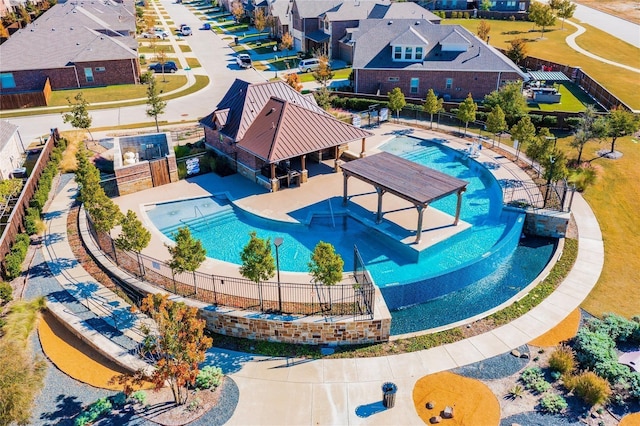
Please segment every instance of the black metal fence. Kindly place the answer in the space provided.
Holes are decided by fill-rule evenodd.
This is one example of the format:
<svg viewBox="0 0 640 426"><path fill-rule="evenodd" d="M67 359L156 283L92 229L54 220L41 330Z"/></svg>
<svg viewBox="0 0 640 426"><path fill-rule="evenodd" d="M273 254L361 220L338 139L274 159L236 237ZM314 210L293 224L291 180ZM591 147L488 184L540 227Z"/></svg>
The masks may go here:
<svg viewBox="0 0 640 426"><path fill-rule="evenodd" d="M519 208L544 209L566 212L570 212L574 194L576 189L565 180L544 184L540 184L533 182L526 182L518 180L500 180L503 191L503 199L505 204Z"/></svg>
<svg viewBox="0 0 640 426"><path fill-rule="evenodd" d="M174 274L168 264L148 256L117 249L113 240L107 233L97 233L87 213L90 232L102 251L121 268L151 284L178 295L198 300L210 304L269 313L300 315L348 316L356 320L373 319L375 288L368 278L353 284L340 284L329 286L314 283L254 282L243 278L222 276L197 272L186 272ZM367 276L366 272L358 275Z"/></svg>

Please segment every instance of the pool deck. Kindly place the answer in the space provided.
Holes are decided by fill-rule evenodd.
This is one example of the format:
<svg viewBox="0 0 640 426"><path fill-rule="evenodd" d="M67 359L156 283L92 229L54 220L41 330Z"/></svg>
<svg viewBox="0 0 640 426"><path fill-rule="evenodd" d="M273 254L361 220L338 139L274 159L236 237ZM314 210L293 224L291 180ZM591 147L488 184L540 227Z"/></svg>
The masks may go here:
<svg viewBox="0 0 640 426"><path fill-rule="evenodd" d="M160 260L170 259L165 244L172 242L152 224L145 212L145 205L225 193L238 207L262 217L288 222L292 222L311 206L316 210L340 214L347 209L374 226L384 229L391 222L408 232L412 236L397 239L416 250L421 251L468 228L469 224L461 220L455 227L453 216L428 207L424 214L422 236L420 243L415 243L418 213L412 203L390 194L385 194L383 201L384 219L382 225L375 225L375 213L377 209L377 196L374 187L357 179L349 179L348 190L349 200L346 208L342 206L343 190L343 173L327 173L329 166L309 164L309 169L315 168L321 170L307 182L297 187L284 189L274 193L269 192L240 175L234 175L222 178L212 173L123 196L113 199L123 212L132 209L152 233L152 241L142 253ZM389 123L372 130L375 135L367 140L365 155L373 155L378 152L381 145L399 134L406 134L425 139L437 139L453 149L467 150L472 140L453 137L439 132L417 129ZM481 149L475 161L491 164L490 170L497 179L515 179L523 181L531 180L527 174L505 158L488 149ZM208 258L198 270L204 273L236 277L240 276L237 265ZM308 282L308 274L282 271L281 280L288 282ZM359 154L362 144L358 141L350 144L349 151ZM345 273L345 281L350 281L350 277Z"/></svg>
<svg viewBox="0 0 640 426"><path fill-rule="evenodd" d="M412 394L416 382L423 376L469 364L505 353L536 338L551 329L580 305L597 282L604 263L604 247L598 223L592 211L580 194L576 194L571 208L578 228L579 252L574 267L555 292L526 314L508 324L474 337L422 351L372 358L332 359L310 360L260 356L217 349L208 350L207 363L221 367L238 385L240 396L238 404L227 425L315 425L320 424L343 425L424 425L414 406ZM182 182L155 190L155 197L168 199L188 196L207 195L207 188L198 183ZM68 245L65 232L61 238L44 238L45 249L52 255L50 261L60 269L60 273L67 273L70 249L62 250L62 245ZM61 230L56 224L66 224L66 213L73 193L63 190L55 199L49 211L62 212L46 218L49 232ZM398 387L395 408L383 409L381 402L381 384L392 380ZM146 191L134 195L123 207L139 205L149 201L157 201ZM251 183L244 179L235 182L234 191L240 195L244 189L246 197L255 195L250 191ZM500 171L514 179L519 172L514 167L505 164ZM180 190L167 189L179 186Z"/></svg>

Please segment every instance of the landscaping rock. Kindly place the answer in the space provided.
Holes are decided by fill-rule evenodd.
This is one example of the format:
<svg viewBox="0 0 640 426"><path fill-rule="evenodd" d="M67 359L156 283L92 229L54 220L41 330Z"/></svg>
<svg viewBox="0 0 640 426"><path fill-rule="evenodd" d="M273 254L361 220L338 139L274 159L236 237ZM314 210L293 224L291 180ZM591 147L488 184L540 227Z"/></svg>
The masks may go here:
<svg viewBox="0 0 640 426"><path fill-rule="evenodd" d="M433 409L435 405L436 404L432 401L430 401L426 403L426 408L429 409Z"/></svg>
<svg viewBox="0 0 640 426"><path fill-rule="evenodd" d="M444 410L443 409L442 417L446 419L450 419L454 417L453 407L449 406L446 406Z"/></svg>
<svg viewBox="0 0 640 426"><path fill-rule="evenodd" d="M442 421L442 417L438 416L434 416L430 418L430 423L432 424L436 424L441 422Z"/></svg>
<svg viewBox="0 0 640 426"><path fill-rule="evenodd" d="M522 353L520 356L520 358L525 359L529 359L530 357L528 353Z"/></svg>
<svg viewBox="0 0 640 426"><path fill-rule="evenodd" d="M521 352L519 350L515 349L511 351L511 354L515 357L520 358L521 356Z"/></svg>

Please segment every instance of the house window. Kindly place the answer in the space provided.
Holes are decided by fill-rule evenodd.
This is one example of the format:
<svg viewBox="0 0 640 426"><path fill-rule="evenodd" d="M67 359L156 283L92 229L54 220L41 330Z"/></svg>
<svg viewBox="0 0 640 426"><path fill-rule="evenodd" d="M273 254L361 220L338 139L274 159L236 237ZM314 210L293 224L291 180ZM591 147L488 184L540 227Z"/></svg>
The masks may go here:
<svg viewBox="0 0 640 426"><path fill-rule="evenodd" d="M420 60L424 59L423 58L423 47L418 46L415 50L415 59Z"/></svg>
<svg viewBox="0 0 640 426"><path fill-rule="evenodd" d="M519 11L526 11L526 2L519 2Z"/></svg>
<svg viewBox="0 0 640 426"><path fill-rule="evenodd" d="M418 93L419 85L419 78L411 78L410 85L410 93L412 94L416 94Z"/></svg>
<svg viewBox="0 0 640 426"><path fill-rule="evenodd" d="M324 28L327 32L329 29L329 21L327 20L325 20L324 24Z"/></svg>
<svg viewBox="0 0 640 426"><path fill-rule="evenodd" d="M388 77L388 81L391 82L397 82L399 81L399 77Z"/></svg>
<svg viewBox="0 0 640 426"><path fill-rule="evenodd" d="M0 87L5 88L3 89L15 88L16 86L13 74L11 73L0 73Z"/></svg>
<svg viewBox="0 0 640 426"><path fill-rule="evenodd" d="M98 72L105 72L105 67L95 67L95 71Z"/></svg>
<svg viewBox="0 0 640 426"><path fill-rule="evenodd" d="M402 59L402 47L398 46L395 46L394 49L394 59L398 60Z"/></svg>
<svg viewBox="0 0 640 426"><path fill-rule="evenodd" d="M508 1L507 3L507 7L512 8L514 8L516 4L516 2L514 1Z"/></svg>
<svg viewBox="0 0 640 426"><path fill-rule="evenodd" d="M446 87L444 88L448 89L451 89L453 84L453 79L451 78L447 78L446 81Z"/></svg>
<svg viewBox="0 0 640 426"><path fill-rule="evenodd" d="M405 54L404 59L406 60L410 60L412 59L413 49L412 47L405 47Z"/></svg>
<svg viewBox="0 0 640 426"><path fill-rule="evenodd" d="M87 82L93 82L94 80L92 68L84 68L85 77Z"/></svg>

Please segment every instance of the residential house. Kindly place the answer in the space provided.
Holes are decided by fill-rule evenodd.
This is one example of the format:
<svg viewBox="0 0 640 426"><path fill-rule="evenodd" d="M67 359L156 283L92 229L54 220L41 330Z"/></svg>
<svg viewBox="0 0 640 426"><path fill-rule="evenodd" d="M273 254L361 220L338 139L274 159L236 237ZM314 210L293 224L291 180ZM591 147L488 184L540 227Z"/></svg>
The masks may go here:
<svg viewBox="0 0 640 426"><path fill-rule="evenodd" d="M272 34L274 38L281 40L283 35L289 32L289 12L290 0L275 0L270 3L268 12L269 16L273 19Z"/></svg>
<svg viewBox="0 0 640 426"><path fill-rule="evenodd" d="M25 148L18 131L18 126L6 121L0 121L0 180L3 180L11 178L14 170L22 166L22 160L25 152Z"/></svg>
<svg viewBox="0 0 640 426"><path fill-rule="evenodd" d="M340 6L344 0L293 0L290 4L288 13L289 17L289 28L294 41L293 50L300 51L313 51L318 45L322 45L328 41L329 37L321 30L319 17L326 12Z"/></svg>
<svg viewBox="0 0 640 426"><path fill-rule="evenodd" d="M480 10L482 6L482 0L432 0L424 2L424 5L430 10L450 10L463 11L467 10L471 11L476 10ZM499 12L525 12L529 10L530 0L490 0L491 4L490 11Z"/></svg>
<svg viewBox="0 0 640 426"><path fill-rule="evenodd" d="M228 159L242 175L272 191L276 191L285 186L305 183L310 176L308 160L317 163L319 168L329 168L321 161L328 159L333 162L332 170L339 171L339 158L350 142L360 141L363 152L365 140L371 133L336 119L317 105L312 95L302 95L282 81L251 84L241 80L236 80L212 113L200 120L205 130L205 142L207 146Z"/></svg>
<svg viewBox="0 0 640 426"><path fill-rule="evenodd" d="M61 3L54 6L29 25L13 34L11 38L0 46L0 85L3 109L46 105L49 90L90 87L120 84L133 84L139 81L140 69L137 52L135 14L132 0L122 3L85 1ZM25 93L40 94L37 99Z"/></svg>
<svg viewBox="0 0 640 426"><path fill-rule="evenodd" d="M510 60L501 53L459 25L435 25L425 19L361 20L359 26L352 34L354 49L353 71L355 93L385 94L398 86L407 97L424 99L430 88L446 100L462 100L470 93L474 99L480 99L509 81L522 81L527 79L525 74Z"/></svg>

